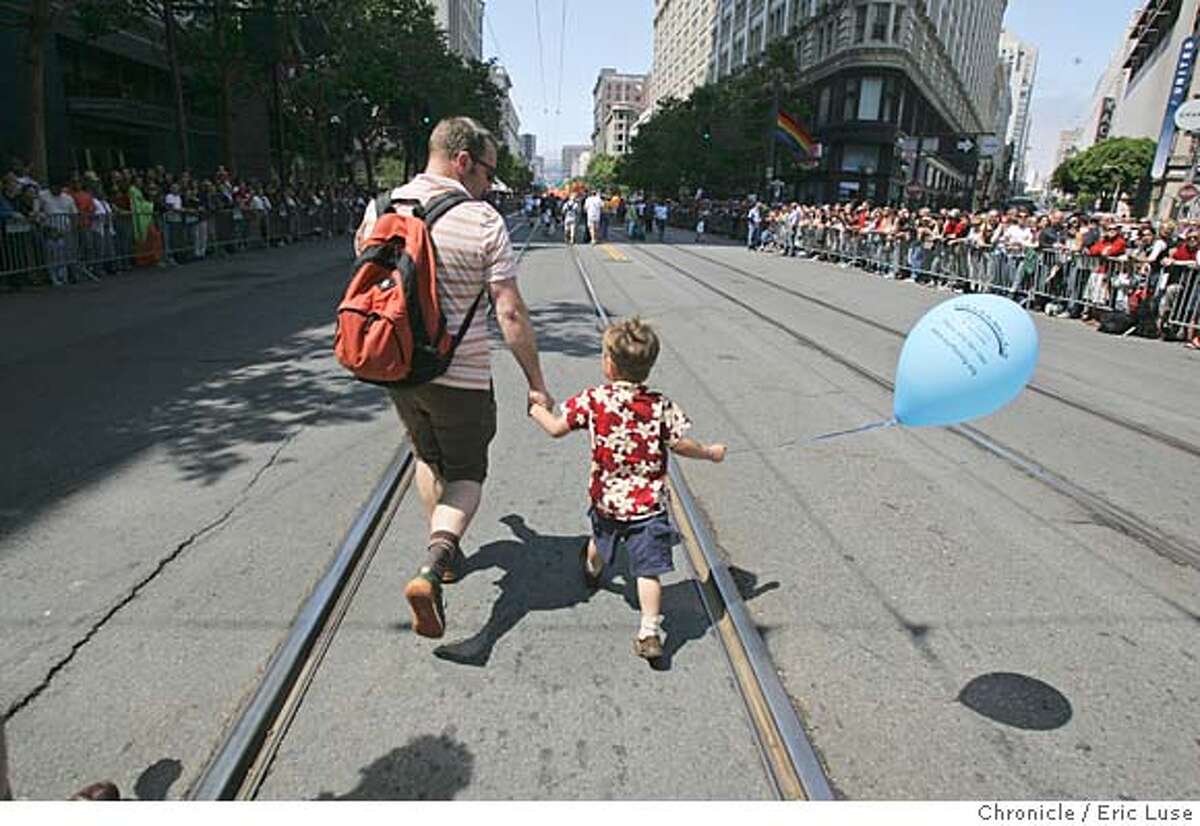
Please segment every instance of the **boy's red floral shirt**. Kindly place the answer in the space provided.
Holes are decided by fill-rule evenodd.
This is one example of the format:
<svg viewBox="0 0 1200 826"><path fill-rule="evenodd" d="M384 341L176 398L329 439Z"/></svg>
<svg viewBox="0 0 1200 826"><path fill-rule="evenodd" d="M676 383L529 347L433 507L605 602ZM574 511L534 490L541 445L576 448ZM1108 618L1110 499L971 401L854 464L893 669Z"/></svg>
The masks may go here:
<svg viewBox="0 0 1200 826"><path fill-rule="evenodd" d="M593 506L603 517L624 521L642 518L664 511L666 504L665 490L668 450L685 435L692 424L679 406L660 393L635 383L620 381L588 389L563 403L565 416L570 429L588 429L591 437L592 454L589 493Z"/></svg>

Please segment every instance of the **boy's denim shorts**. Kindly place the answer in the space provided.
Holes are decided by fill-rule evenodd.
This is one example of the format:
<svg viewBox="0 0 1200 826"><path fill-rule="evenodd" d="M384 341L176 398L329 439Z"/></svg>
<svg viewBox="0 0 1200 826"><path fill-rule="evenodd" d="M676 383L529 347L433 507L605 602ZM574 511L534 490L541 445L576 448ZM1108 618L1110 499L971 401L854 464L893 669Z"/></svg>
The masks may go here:
<svg viewBox="0 0 1200 826"><path fill-rule="evenodd" d="M618 543L623 539L630 562L630 574L635 577L653 577L673 571L672 548L677 540L677 535L665 512L633 521L622 521L610 519L599 514L593 508L588 511L596 547L605 567L613 564Z"/></svg>

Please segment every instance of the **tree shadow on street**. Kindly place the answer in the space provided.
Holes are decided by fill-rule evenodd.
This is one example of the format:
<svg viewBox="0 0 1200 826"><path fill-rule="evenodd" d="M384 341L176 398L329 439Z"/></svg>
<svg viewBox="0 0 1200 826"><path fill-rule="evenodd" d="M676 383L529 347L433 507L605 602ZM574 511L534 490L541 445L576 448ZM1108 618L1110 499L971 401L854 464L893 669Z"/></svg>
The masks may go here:
<svg viewBox="0 0 1200 826"><path fill-rule="evenodd" d="M256 279L246 268L251 258L178 271L171 285L143 286L149 272L111 288L141 302L145 312L127 319L115 315L124 304L96 307L99 332L78 342L7 363L0 373L0 394L10 401L0 443L10 470L0 482L0 536L16 530L68 494L103 480L148 451L160 449L185 480L209 486L245 463L265 460L256 445L282 445L305 426L369 421L391 405L384 391L355 381L331 357L336 303L344 286L337 247L313 244L291 258L272 258L271 279ZM201 298L186 298L189 290L222 285L223 290ZM18 324L9 336L22 333Z"/></svg>

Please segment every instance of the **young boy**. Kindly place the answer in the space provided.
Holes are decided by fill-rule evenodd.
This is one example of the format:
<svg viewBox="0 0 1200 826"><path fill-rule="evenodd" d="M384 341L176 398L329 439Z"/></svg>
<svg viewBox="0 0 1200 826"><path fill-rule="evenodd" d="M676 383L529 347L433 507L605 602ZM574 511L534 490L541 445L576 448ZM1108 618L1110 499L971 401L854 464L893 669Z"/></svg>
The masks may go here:
<svg viewBox="0 0 1200 826"><path fill-rule="evenodd" d="M653 329L637 317L612 324L604 333L602 367L607 384L587 389L564 403L562 416L538 405L528 412L551 437L560 438L572 430L588 428L591 440L592 455L590 485L592 539L581 552L585 579L590 587L597 588L603 568L613 562L618 541L625 540L632 575L636 577L642 623L635 638L635 653L649 660L663 655L660 575L673 571L672 552L674 532L666 515L667 450L682 456L721 462L727 449L723 444L705 445L684 436L691 423L681 409L664 395L643 385L659 354L659 341Z"/></svg>

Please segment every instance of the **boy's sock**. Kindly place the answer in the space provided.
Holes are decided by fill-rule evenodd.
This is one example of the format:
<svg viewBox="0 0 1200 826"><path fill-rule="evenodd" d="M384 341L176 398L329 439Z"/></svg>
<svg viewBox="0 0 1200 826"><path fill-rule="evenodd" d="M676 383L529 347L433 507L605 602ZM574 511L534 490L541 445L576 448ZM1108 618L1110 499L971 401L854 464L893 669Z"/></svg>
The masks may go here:
<svg viewBox="0 0 1200 826"><path fill-rule="evenodd" d="M641 623L637 638L644 639L653 636L657 636L661 642L665 641L666 635L662 630L661 625L664 618L663 615L651 616L642 615L641 619Z"/></svg>
<svg viewBox="0 0 1200 826"><path fill-rule="evenodd" d="M431 534L427 552L426 566L440 578L453 557L458 551L459 537L450 531L439 530Z"/></svg>

